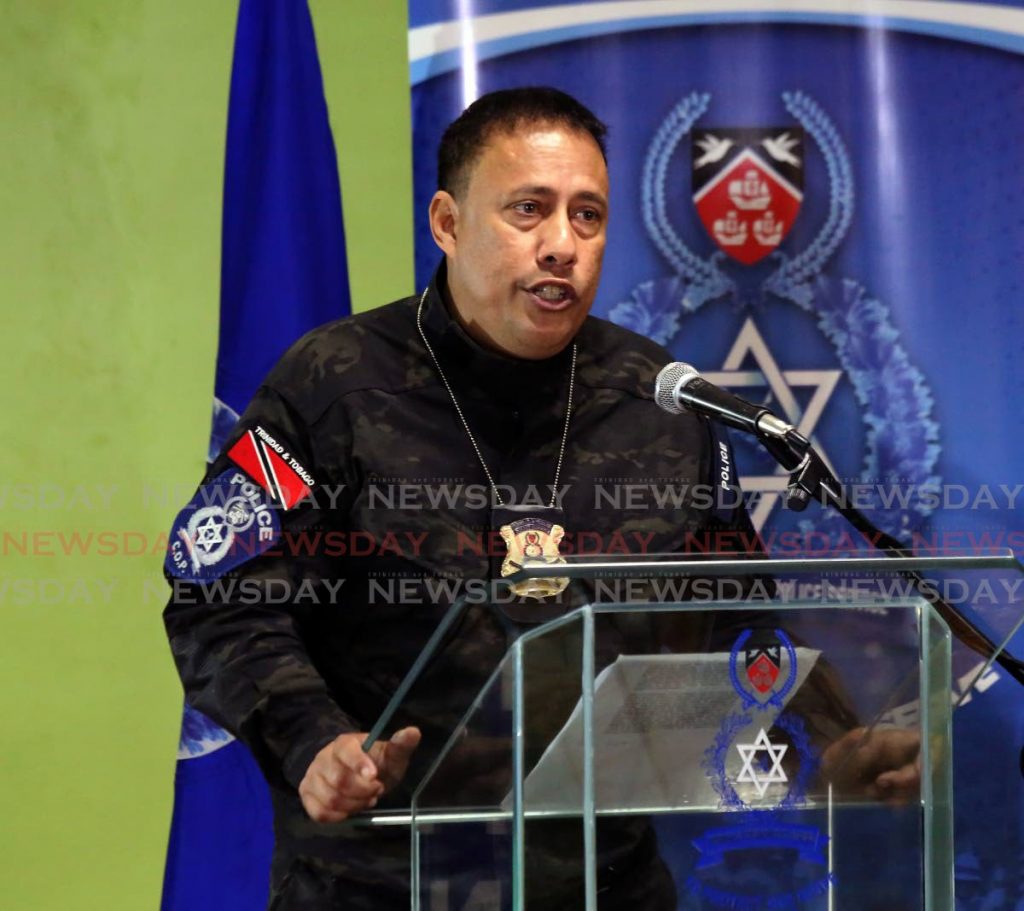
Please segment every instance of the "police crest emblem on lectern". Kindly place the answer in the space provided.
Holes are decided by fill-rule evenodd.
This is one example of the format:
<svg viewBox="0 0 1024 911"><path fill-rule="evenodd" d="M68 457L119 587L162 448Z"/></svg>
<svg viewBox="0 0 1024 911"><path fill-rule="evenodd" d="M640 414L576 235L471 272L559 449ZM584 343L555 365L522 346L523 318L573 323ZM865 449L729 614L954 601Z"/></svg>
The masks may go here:
<svg viewBox="0 0 1024 911"><path fill-rule="evenodd" d="M780 629L747 629L739 636L732 649L729 660L730 685L740 698L740 710L725 717L716 740L705 757L704 767L725 807L737 809L796 806L802 802L809 780L817 766L801 718L783 710L797 681L797 652L788 636Z"/></svg>
<svg viewBox="0 0 1024 911"><path fill-rule="evenodd" d="M716 738L705 754L703 766L720 800L726 823L707 830L692 842L698 857L686 884L691 892L721 907L765 908L802 907L828 891L832 880L827 868L828 835L799 812L807 808L806 790L819 764L800 716L785 709L798 680L797 651L782 629L746 629L737 639L729 655L729 682L739 698L739 708L724 718ZM780 870L779 856L789 857L787 870Z"/></svg>

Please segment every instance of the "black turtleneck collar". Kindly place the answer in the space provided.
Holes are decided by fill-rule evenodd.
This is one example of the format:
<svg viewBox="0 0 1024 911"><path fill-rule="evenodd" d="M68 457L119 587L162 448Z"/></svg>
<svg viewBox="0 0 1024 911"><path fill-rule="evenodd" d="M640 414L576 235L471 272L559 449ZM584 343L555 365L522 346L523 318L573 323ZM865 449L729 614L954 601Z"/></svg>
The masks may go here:
<svg viewBox="0 0 1024 911"><path fill-rule="evenodd" d="M472 338L455 317L448 293L446 262L442 260L432 278L423 303L422 318L423 328L445 372L455 385L462 387L469 384L487 395L506 400L521 398L525 387L535 392L548 388L558 398L557 391L567 384L571 360L571 344L553 357L541 360L522 359L489 350Z"/></svg>

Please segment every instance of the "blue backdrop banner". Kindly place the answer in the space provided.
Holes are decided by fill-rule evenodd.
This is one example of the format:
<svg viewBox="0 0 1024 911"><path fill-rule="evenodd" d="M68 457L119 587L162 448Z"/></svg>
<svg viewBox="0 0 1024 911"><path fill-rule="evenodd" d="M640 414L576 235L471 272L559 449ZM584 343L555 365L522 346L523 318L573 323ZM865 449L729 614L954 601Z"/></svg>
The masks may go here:
<svg viewBox="0 0 1024 911"><path fill-rule="evenodd" d="M425 218L436 183L435 150L445 125L480 93L519 85L552 84L578 97L610 125L611 222L602 284L594 312L651 337L713 380L786 416L813 440L843 481L862 486L860 503L880 527L921 548L1004 547L1024 555L1023 426L1012 410L1024 391L1024 361L1018 353L1024 326L1020 264L1024 261L1024 192L1019 145L1024 133L1024 11L1019 3L692 2L610 3L522 0L410 0L410 78L413 112L417 282L423 288L439 258ZM995 671L984 676L955 714L957 908L1024 909L1021 755L1024 703L1019 685ZM841 516L818 508L795 514L781 508L787 478L762 453L736 438L741 475L756 526L775 554L832 549L850 538ZM954 669L961 689L973 679L976 661ZM1016 587L1008 601L1019 616L1024 592ZM682 840L669 848L680 858L695 852ZM681 908L705 907L682 889Z"/></svg>
<svg viewBox="0 0 1024 911"><path fill-rule="evenodd" d="M228 120L223 213L220 329L213 416L208 457L212 461L266 373L290 344L312 327L347 314L350 308L339 180L312 23L306 0L241 0L237 25ZM263 911L267 903L273 836L270 800L265 781L247 749L209 719L185 705L162 903L162 911Z"/></svg>

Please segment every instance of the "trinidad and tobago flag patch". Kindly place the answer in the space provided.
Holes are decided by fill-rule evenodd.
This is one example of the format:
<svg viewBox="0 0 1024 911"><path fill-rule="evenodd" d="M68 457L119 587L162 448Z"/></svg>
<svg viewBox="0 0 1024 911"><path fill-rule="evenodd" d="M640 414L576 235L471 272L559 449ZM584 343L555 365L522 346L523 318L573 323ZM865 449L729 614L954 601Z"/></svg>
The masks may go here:
<svg viewBox="0 0 1024 911"><path fill-rule="evenodd" d="M744 265L752 265L774 251L791 229L803 201L803 129L788 126L772 128L698 129L692 133L692 195L701 222L721 250Z"/></svg>
<svg viewBox="0 0 1024 911"><path fill-rule="evenodd" d="M290 453L288 449L263 428L258 425L247 430L228 452L228 457L245 471L270 494L272 498L286 510L292 508L311 492L315 482L306 470Z"/></svg>

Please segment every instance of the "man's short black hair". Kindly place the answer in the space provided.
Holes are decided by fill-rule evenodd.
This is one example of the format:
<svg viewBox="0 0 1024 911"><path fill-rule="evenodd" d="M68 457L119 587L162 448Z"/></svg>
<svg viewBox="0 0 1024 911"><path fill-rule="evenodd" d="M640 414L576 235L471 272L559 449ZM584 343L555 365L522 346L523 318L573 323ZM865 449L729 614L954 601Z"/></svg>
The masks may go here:
<svg viewBox="0 0 1024 911"><path fill-rule="evenodd" d="M495 132L512 133L522 125L551 124L588 134L594 139L606 161L605 136L608 128L588 108L566 93L551 87L521 87L488 93L471 104L445 131L438 150L438 187L457 197L465 190L471 168L481 154L487 142Z"/></svg>

